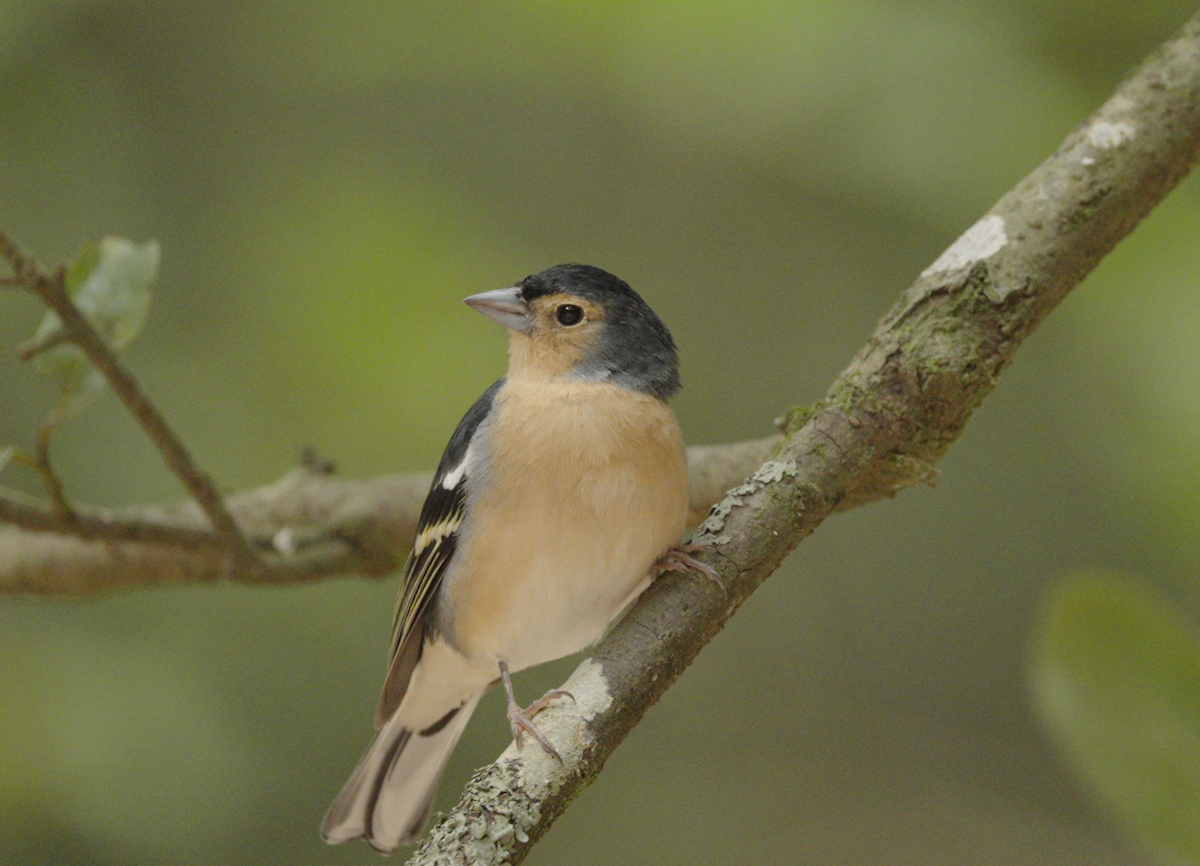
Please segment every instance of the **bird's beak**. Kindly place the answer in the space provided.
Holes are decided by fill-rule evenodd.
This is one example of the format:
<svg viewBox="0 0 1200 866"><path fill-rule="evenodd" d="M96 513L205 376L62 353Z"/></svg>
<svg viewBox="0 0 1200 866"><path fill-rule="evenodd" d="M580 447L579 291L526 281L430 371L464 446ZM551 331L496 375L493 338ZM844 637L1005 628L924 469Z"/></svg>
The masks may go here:
<svg viewBox="0 0 1200 866"><path fill-rule="evenodd" d="M528 306L522 297L520 287L511 287L476 294L464 299L464 303L501 325L512 330L527 334L532 328L533 322Z"/></svg>

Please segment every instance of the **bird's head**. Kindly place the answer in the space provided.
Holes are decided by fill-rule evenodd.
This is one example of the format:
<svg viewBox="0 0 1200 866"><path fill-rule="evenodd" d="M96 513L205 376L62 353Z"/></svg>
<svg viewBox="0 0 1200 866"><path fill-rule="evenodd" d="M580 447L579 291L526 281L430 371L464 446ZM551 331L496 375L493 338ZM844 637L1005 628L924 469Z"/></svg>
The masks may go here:
<svg viewBox="0 0 1200 866"><path fill-rule="evenodd" d="M516 286L477 294L465 299L465 303L510 330L510 374L601 381L668 399L680 386L676 348L668 329L637 293L616 276L593 266L565 263L525 278Z"/></svg>

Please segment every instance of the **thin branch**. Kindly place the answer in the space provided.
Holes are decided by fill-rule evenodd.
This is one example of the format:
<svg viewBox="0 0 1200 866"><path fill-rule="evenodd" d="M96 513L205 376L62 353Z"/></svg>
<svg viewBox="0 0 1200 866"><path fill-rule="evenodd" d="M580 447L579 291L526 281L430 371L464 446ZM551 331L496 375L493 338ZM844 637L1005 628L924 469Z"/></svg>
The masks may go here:
<svg viewBox="0 0 1200 866"><path fill-rule="evenodd" d="M47 507L15 492L0 489L0 521L23 529L41 533L55 533L72 536L82 540L97 540L168 545L187 550L206 548L219 550L223 543L219 537L207 530L152 522L145 520L123 518L111 512L70 510L65 512L57 508Z"/></svg>
<svg viewBox="0 0 1200 866"><path fill-rule="evenodd" d="M162 455L165 461L203 510L213 528L224 540L227 549L239 570L258 571L259 564L210 477L199 468L165 420L142 391L136 380L110 349L101 336L71 300L65 285L65 271L60 267L51 275L45 274L7 235L0 231L0 254L13 267L14 277L59 315L66 338L80 347L138 421Z"/></svg>
<svg viewBox="0 0 1200 866"><path fill-rule="evenodd" d="M538 725L563 756L561 765L538 749L513 746L471 780L458 806L431 831L410 864L519 863L572 798L597 775L607 757L743 602L805 537L831 514L877 500L930 477L933 465L959 436L974 410L991 391L1020 344L1076 284L1163 198L1200 158L1200 18L1197 14L1178 38L1166 44L1051 156L967 231L904 293L817 408L786 419L789 437L780 452L715 507L701 534L715 554L704 558L725 580L727 595L703 577L669 574L657 581L563 686L577 701L558 702L538 716Z"/></svg>
<svg viewBox="0 0 1200 866"><path fill-rule="evenodd" d="M411 545L419 513L432 477L429 473L395 475L363 480L346 480L329 475L329 462L315 457L273 484L229 497L228 506L262 557L266 568L253 572L230 570L222 549L194 503L104 510L75 506L76 522L57 517L50 507L0 487L0 521L13 525L0 527L0 594L22 593L46 596L78 596L114 589L159 586L230 579L248 582L286 584L348 574L379 577L399 569ZM780 446L780 436L729 445L693 447L688 450L692 480L691 509L694 526L729 487L741 481Z"/></svg>
<svg viewBox="0 0 1200 866"><path fill-rule="evenodd" d="M16 352L19 359L23 361L29 361L37 355L65 342L69 342L69 335L65 330L61 329L51 333L41 340L30 340L18 345Z"/></svg>
<svg viewBox="0 0 1200 866"><path fill-rule="evenodd" d="M73 511L66 498L64 485L51 463L49 450L53 427L44 423L37 432L35 443L38 451L32 465L41 478L55 512L65 519L70 519L73 515Z"/></svg>

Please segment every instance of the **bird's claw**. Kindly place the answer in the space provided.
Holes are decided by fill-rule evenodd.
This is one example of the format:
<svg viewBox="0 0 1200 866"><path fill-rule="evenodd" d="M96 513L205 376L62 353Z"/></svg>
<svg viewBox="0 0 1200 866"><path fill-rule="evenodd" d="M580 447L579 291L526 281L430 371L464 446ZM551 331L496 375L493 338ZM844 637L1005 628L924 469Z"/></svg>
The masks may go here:
<svg viewBox="0 0 1200 866"><path fill-rule="evenodd" d="M552 701L560 697L569 697L574 702L574 696L564 690L551 690L524 710L514 702L509 703L507 714L515 742L520 745L523 733L528 733L536 740L545 752L562 764L564 760L545 735L533 723L532 718L547 707Z"/></svg>
<svg viewBox="0 0 1200 866"><path fill-rule="evenodd" d="M713 581L723 592L727 591L726 585L716 571L709 565L694 558L689 554L713 550L710 545L688 543L670 549L653 565L654 576L658 577L669 571L677 571L684 572L694 569Z"/></svg>
<svg viewBox="0 0 1200 866"><path fill-rule="evenodd" d="M530 734L546 752L560 763L564 763L562 757L546 737L533 722L532 718L546 708L552 701L562 697L568 697L575 703L575 697L568 691L555 689L549 690L540 698L532 703L526 708L522 708L516 703L507 664L501 661L500 667L507 698L507 715L515 742L520 746L523 732Z"/></svg>

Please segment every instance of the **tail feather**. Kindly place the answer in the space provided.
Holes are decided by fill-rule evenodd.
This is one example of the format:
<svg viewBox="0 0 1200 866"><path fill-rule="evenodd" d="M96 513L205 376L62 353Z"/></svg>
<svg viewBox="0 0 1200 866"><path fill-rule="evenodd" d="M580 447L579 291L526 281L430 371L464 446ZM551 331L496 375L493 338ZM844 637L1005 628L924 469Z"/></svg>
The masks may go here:
<svg viewBox="0 0 1200 866"><path fill-rule="evenodd" d="M350 778L340 792L322 822L321 833L326 842L335 844L362 837L380 852L390 852L400 845L416 841L428 816L441 774L481 696L475 695L450 717L423 731L412 731L402 726L395 713L380 729Z"/></svg>

